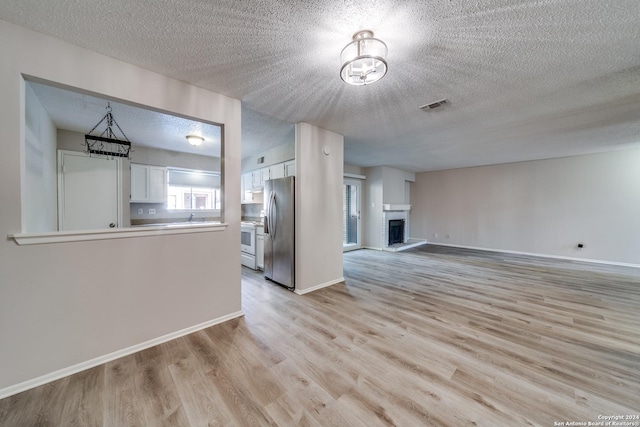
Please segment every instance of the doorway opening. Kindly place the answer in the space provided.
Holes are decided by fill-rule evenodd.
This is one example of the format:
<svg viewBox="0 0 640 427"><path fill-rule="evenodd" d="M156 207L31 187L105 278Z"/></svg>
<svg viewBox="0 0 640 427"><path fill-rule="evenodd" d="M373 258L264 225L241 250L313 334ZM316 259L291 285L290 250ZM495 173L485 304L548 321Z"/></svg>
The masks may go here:
<svg viewBox="0 0 640 427"><path fill-rule="evenodd" d="M360 219L361 185L359 181L355 180L344 180L343 189L343 251L347 251L361 248L361 223Z"/></svg>

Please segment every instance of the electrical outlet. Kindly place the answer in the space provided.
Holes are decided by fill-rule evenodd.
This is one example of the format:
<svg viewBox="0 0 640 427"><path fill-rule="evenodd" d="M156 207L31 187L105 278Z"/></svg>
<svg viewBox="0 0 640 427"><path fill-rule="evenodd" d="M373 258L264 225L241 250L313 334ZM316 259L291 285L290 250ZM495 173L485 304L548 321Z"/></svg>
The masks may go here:
<svg viewBox="0 0 640 427"><path fill-rule="evenodd" d="M434 233L434 238L438 238L438 233Z"/></svg>
<svg viewBox="0 0 640 427"><path fill-rule="evenodd" d="M156 209L152 208L151 207L148 211L149 214L156 214Z"/></svg>
<svg viewBox="0 0 640 427"><path fill-rule="evenodd" d="M450 234L446 234L446 238L449 239L451 238L451 235Z"/></svg>
<svg viewBox="0 0 640 427"><path fill-rule="evenodd" d="M138 208L137 212L138 214L142 214L144 213L144 209L142 208Z"/></svg>

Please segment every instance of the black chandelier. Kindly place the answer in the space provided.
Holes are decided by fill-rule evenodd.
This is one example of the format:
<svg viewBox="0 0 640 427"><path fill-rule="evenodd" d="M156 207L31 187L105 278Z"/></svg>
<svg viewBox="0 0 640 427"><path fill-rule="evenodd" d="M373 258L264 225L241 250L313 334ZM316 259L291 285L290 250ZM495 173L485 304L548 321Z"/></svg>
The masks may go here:
<svg viewBox="0 0 640 427"><path fill-rule="evenodd" d="M131 143L113 117L112 112L109 102L106 107L107 113L85 136L86 151L89 155L94 154L110 157L123 157L130 158L131 147ZM100 135L91 135L103 122L106 122L106 128ZM123 139L118 139L113 128L114 124L121 134Z"/></svg>

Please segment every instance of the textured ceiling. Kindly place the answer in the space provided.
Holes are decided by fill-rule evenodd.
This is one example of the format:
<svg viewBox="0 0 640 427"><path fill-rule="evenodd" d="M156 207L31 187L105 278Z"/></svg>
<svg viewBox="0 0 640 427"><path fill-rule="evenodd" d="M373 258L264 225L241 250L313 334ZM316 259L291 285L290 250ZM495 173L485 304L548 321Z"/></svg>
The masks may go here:
<svg viewBox="0 0 640 427"><path fill-rule="evenodd" d="M275 145L292 123L304 121L345 135L345 162L361 166L389 165L412 171L421 171L517 161L640 147L640 2L636 0L579 0L393 1L389 0L349 1L248 0L244 1L164 0L148 1L112 0L3 0L0 4L0 18L189 83L243 100L243 156L253 155ZM339 53L356 31L368 28L388 44L389 74L373 86L350 87L339 79ZM417 107L446 97L449 101L443 109L423 112Z"/></svg>

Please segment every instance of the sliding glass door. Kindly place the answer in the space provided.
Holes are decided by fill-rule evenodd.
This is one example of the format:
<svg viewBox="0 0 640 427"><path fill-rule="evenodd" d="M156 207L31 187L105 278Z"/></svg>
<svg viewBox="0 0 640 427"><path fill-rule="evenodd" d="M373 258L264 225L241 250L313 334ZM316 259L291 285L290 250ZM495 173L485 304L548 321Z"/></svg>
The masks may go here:
<svg viewBox="0 0 640 427"><path fill-rule="evenodd" d="M343 186L343 250L346 251L361 248L361 232L360 209L361 188L360 181L354 180L349 180L345 179Z"/></svg>

